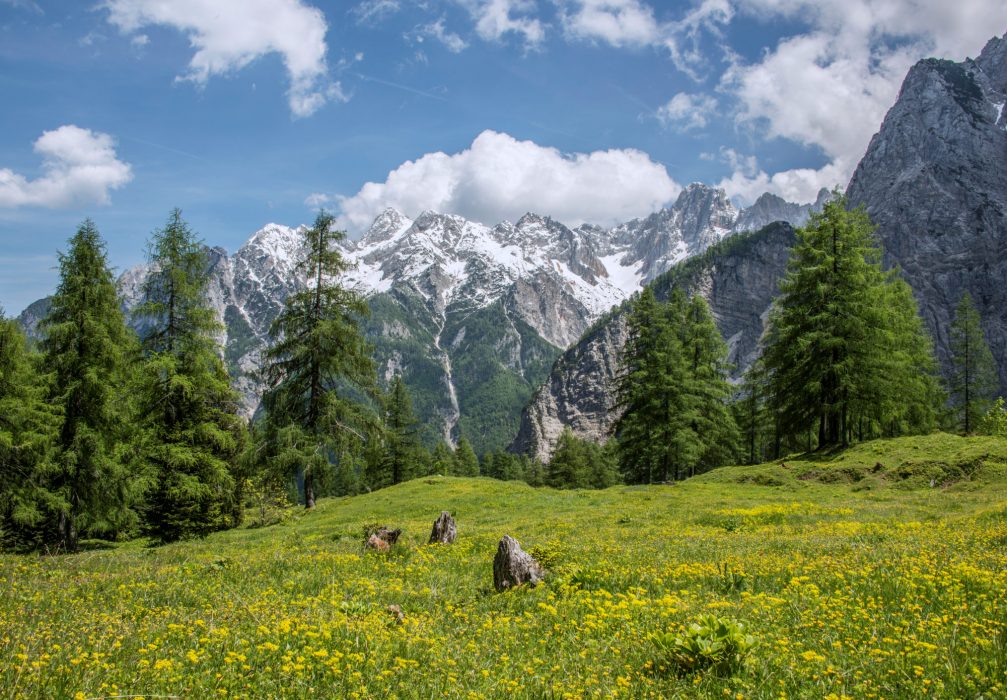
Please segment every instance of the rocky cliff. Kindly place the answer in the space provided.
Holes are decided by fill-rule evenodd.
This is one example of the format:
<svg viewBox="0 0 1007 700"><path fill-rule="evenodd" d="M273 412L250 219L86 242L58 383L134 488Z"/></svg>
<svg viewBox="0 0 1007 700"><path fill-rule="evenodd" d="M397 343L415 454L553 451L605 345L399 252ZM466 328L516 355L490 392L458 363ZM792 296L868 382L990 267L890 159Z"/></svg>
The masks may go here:
<svg viewBox="0 0 1007 700"><path fill-rule="evenodd" d="M657 298L666 299L674 287L681 287L689 294L700 294L707 300L717 324L729 347L729 360L734 367L734 376L738 377L756 357L765 319L794 241L794 229L780 221L753 233L734 236L711 247L701 255L682 262L652 282ZM539 388L523 412L517 437L511 446L511 451L527 453L547 461L563 428L568 425L578 437L600 442L606 438L618 414L612 410L621 353L626 340L626 320L630 304L624 304L597 322L578 343L565 352L555 364L546 382Z"/></svg>
<svg viewBox="0 0 1007 700"><path fill-rule="evenodd" d="M898 97L859 165L847 190L852 205L864 205L877 226L887 265L898 265L915 292L922 314L934 338L937 354L946 372L950 364L949 329L954 310L964 291L969 291L977 303L986 335L998 365L1002 392L1007 393L1007 113L1007 39L995 38L988 43L978 58L960 63L934 59L922 60L909 71Z"/></svg>

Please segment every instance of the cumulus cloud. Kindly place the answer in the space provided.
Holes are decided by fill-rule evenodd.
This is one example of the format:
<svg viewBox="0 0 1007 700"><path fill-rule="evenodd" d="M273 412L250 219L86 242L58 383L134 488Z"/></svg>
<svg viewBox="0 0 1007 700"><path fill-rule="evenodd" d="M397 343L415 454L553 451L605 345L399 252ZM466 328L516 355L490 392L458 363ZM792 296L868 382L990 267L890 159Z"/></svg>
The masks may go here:
<svg viewBox="0 0 1007 700"><path fill-rule="evenodd" d="M707 126L710 117L716 110L718 106L717 100L713 96L684 93L677 93L670 101L657 110L657 118L665 125L681 131L687 131L693 129L701 129Z"/></svg>
<svg viewBox="0 0 1007 700"><path fill-rule="evenodd" d="M468 148L456 154L429 153L390 172L384 182L367 182L355 195L340 198L340 225L357 234L367 228L378 214L389 206L414 216L427 209L456 214L491 225L503 220L515 220L528 211L543 212L571 225L587 222L606 225L648 214L675 198L681 189L661 165L642 152L630 149L568 154L505 134L487 130L481 133Z"/></svg>
<svg viewBox="0 0 1007 700"><path fill-rule="evenodd" d="M976 0L949 3L945 0L849 0L841 4L827 0L738 0L738 10L767 21L787 20L806 24L809 31L783 39L757 63L733 65L722 78L721 89L739 99L737 122L757 128L770 138L783 138L820 150L828 161L822 168L788 170L771 176L761 172L753 174L735 170L723 183L732 195L743 197L759 187L802 202L812 200L819 187L845 186L874 133L897 96L903 77L914 62L926 56L935 55L960 60L981 48L991 35L1007 24L1007 5Z"/></svg>
<svg viewBox="0 0 1007 700"><path fill-rule="evenodd" d="M470 15L475 22L475 30L479 37L487 41L502 41L507 34L521 35L526 48L535 48L545 39L545 30L540 20L529 15L537 9L534 0L456 0Z"/></svg>
<svg viewBox="0 0 1007 700"><path fill-rule="evenodd" d="M639 47L651 46L666 50L677 68L693 79L700 80L712 61L701 49L703 38L708 35L719 37L721 26L729 22L734 13L729 0L701 0L680 18L658 21L651 6L640 0L568 0L562 5L559 15L561 25L567 38L603 42L615 47Z"/></svg>
<svg viewBox="0 0 1007 700"><path fill-rule="evenodd" d="M52 208L89 204L108 204L110 200L109 191L123 186L132 179L131 167L117 158L114 141L111 136L72 125L64 125L54 130L45 132L34 142L34 149L43 159L43 175L36 179L29 179L6 168L0 169L0 207L34 206Z"/></svg>
<svg viewBox="0 0 1007 700"><path fill-rule="evenodd" d="M561 22L567 37L602 41L616 47L629 46L645 46L658 42L661 38L664 30L655 19L653 11L650 7L635 0L582 0L561 11Z"/></svg>
<svg viewBox="0 0 1007 700"><path fill-rule="evenodd" d="M101 6L108 11L108 21L124 33L133 34L148 26L160 25L172 27L186 34L195 50L186 73L179 78L203 86L213 76L224 75L240 70L258 58L273 53L281 55L289 77L288 102L294 117L310 116L327 101L346 99L338 85L330 82L327 76L325 35L328 28L322 11L296 0L175 0L168 2L157 0L106 0Z"/></svg>

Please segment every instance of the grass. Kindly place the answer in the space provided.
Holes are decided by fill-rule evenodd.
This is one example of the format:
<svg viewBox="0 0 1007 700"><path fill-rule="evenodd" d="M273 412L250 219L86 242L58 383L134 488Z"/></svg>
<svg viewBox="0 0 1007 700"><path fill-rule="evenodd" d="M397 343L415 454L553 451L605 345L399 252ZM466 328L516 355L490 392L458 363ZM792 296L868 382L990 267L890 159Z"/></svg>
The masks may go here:
<svg viewBox="0 0 1007 700"><path fill-rule="evenodd" d="M139 541L62 557L0 557L0 690L9 697L44 698L146 697L553 698L998 698L1007 695L1007 441L936 436L865 443L836 456L795 457L756 467L727 467L676 485L562 492L482 479L426 478L355 498L322 501L312 513L296 512L283 524L218 533L205 540L150 549ZM649 636L681 633L709 614L741 622L756 644L735 673L683 672ZM492 590L492 557L503 534L512 534L551 570L544 586L502 594ZM403 539L388 555L363 552L363 529L374 522L404 528ZM453 546L426 546L431 524L444 508L455 513L460 537Z"/></svg>

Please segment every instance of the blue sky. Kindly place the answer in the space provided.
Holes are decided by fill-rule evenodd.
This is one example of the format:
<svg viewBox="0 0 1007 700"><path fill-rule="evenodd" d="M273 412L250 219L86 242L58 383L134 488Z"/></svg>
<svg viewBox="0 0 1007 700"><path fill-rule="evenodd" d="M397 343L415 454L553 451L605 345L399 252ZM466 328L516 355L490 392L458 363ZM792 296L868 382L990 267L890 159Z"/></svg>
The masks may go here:
<svg viewBox="0 0 1007 700"><path fill-rule="evenodd" d="M176 205L207 243L233 250L266 222L296 224L310 221L317 206L330 207L354 235L387 205L414 216L427 207L492 223L533 210L573 224L585 221L606 225L647 213L673 200L682 186L696 180L723 187L742 204L769 190L796 201L809 201L820 186L844 185L894 97L908 67L922 56L939 55L958 60L978 54L986 40L1007 30L1007 6L997 0L696 0L690 3L631 0L373 0L342 2L310 0L112 0L95 3L0 0L0 304L11 314L54 289L55 255L83 218L92 217L108 242L111 262L121 270L142 260L146 238Z"/></svg>

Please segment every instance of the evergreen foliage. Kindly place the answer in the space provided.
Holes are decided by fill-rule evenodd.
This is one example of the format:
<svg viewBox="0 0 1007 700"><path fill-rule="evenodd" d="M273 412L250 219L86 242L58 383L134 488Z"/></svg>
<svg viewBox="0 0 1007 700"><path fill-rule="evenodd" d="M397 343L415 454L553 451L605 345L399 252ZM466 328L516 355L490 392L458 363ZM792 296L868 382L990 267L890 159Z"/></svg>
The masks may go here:
<svg viewBox="0 0 1007 700"><path fill-rule="evenodd" d="M377 428L377 418L370 407L350 397L349 387L364 395L373 395L375 382L373 361L360 329L360 321L368 309L358 292L340 285L339 278L349 267L336 245L346 234L333 228L334 216L323 211L303 234L305 255L297 267L308 275L309 287L290 296L269 330L274 342L267 352L265 373L269 386L263 400L267 423L262 458L272 461L287 474L295 474L303 483L305 508L314 507L317 481L326 479L332 463L345 472L347 462L357 463Z"/></svg>
<svg viewBox="0 0 1007 700"><path fill-rule="evenodd" d="M555 488L593 488L602 489L622 482L618 466L618 456L614 448L615 442L610 442L604 446L576 437L569 428L565 428L558 441L555 452L547 466L545 483Z"/></svg>
<svg viewBox="0 0 1007 700"><path fill-rule="evenodd" d="M55 517L56 547L76 552L80 535L115 535L133 527L136 522L131 492L136 474L131 474L124 465L122 449L130 430L129 409L125 390L137 348L134 334L126 327L103 242L92 221L84 221L70 240L68 252L59 254L60 283L52 300L50 313L42 323L44 366L53 374L47 401L59 411L61 423L55 443L56 453L44 480L49 506Z"/></svg>
<svg viewBox="0 0 1007 700"><path fill-rule="evenodd" d="M459 440L455 452L455 466L452 473L457 476L478 476L480 473L480 466L479 461L471 445L466 437L462 436Z"/></svg>
<svg viewBox="0 0 1007 700"><path fill-rule="evenodd" d="M145 322L146 335L141 342L145 357L136 381L141 437L140 454L150 470L150 484L143 510L145 530L156 539L166 542L204 534L236 524L240 518L238 460L245 438L243 422L238 413L239 402L221 358L222 350L214 337L223 329L205 295L209 279L207 253L175 208L163 229L155 231L148 249L150 271L143 287L143 301L134 312L135 319Z"/></svg>
<svg viewBox="0 0 1007 700"><path fill-rule="evenodd" d="M980 419L990 406L990 402L998 386L995 364L981 325L981 319L970 294L965 291L957 307L951 329L952 373L950 380L950 393L959 418L959 427L965 435L971 434L978 427Z"/></svg>
<svg viewBox="0 0 1007 700"><path fill-rule="evenodd" d="M910 290L895 270L883 272L870 220L862 209L848 211L846 199L837 192L821 213L815 213L799 234L774 304L764 342L763 366L780 440L817 434L816 446L847 446L852 439L925 432L933 429L940 398L930 340L922 326Z"/></svg>
<svg viewBox="0 0 1007 700"><path fill-rule="evenodd" d="M624 368L617 387L617 407L624 411L614 427L618 442L619 461L625 478L629 483L649 483L681 478L730 461L735 456L739 436L728 402L731 393L727 380L726 347L713 322L705 301L697 296L691 302L679 288L673 290L667 304L658 303L650 287L642 291L628 318L629 334L623 357Z"/></svg>
<svg viewBox="0 0 1007 700"><path fill-rule="evenodd" d="M442 440L436 444L431 456L430 474L437 475L447 476L455 474L455 465L454 452L448 443Z"/></svg>
<svg viewBox="0 0 1007 700"><path fill-rule="evenodd" d="M41 544L38 539L49 512L50 503L40 477L52 468L51 460L57 417L45 404L45 376L40 370L37 359L30 353L24 336L15 320L5 318L0 308L0 543L7 548L24 549Z"/></svg>
<svg viewBox="0 0 1007 700"><path fill-rule="evenodd" d="M419 424L414 414L410 395L401 375L396 374L392 380L385 403L384 420L384 453L376 473L371 476L369 487L377 488L400 483L426 472L429 455L426 455L419 438Z"/></svg>

